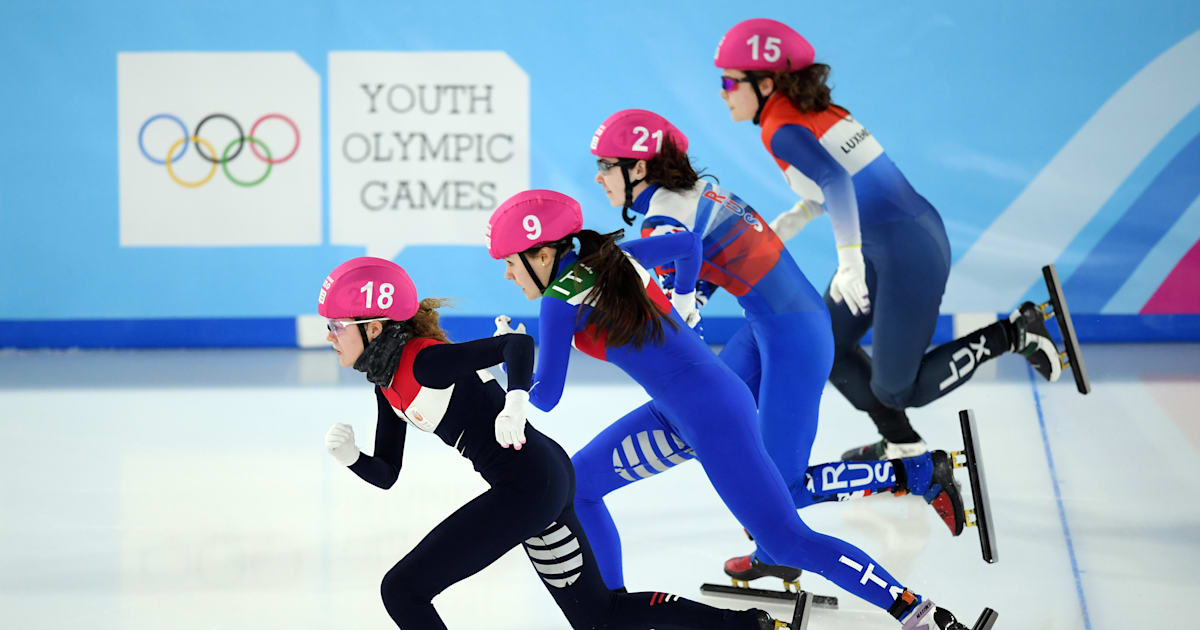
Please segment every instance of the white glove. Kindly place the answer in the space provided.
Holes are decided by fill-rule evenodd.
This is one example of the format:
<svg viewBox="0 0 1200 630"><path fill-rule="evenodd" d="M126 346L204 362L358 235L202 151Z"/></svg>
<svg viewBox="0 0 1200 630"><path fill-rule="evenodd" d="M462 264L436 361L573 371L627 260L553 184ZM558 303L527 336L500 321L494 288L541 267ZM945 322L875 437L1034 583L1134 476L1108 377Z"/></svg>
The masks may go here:
<svg viewBox="0 0 1200 630"><path fill-rule="evenodd" d="M838 268L832 280L829 291L831 298L837 303L845 302L852 315L870 314L870 304L867 286L865 280L865 263L862 255L861 246L849 246L838 248Z"/></svg>
<svg viewBox="0 0 1200 630"><path fill-rule="evenodd" d="M671 304L689 327L693 328L699 323L701 316L697 306L696 297L696 292L694 290L686 294L680 294L674 291L670 297Z"/></svg>
<svg viewBox="0 0 1200 630"><path fill-rule="evenodd" d="M496 330L492 336L497 336L505 334L511 334L515 333L524 334L526 330L525 326L522 322L516 329L511 328L511 318L506 315L501 315L495 318Z"/></svg>
<svg viewBox="0 0 1200 630"><path fill-rule="evenodd" d="M325 440L326 449L340 465L349 466L356 462L359 456L360 452L355 443L354 431L351 425L339 423L332 426L327 433Z"/></svg>
<svg viewBox="0 0 1200 630"><path fill-rule="evenodd" d="M811 199L801 199L792 208L775 218L770 224L771 229L784 241L791 239L803 229L809 221L826 213L823 205Z"/></svg>
<svg viewBox="0 0 1200 630"><path fill-rule="evenodd" d="M526 424L526 406L528 402L529 394L524 390L513 390L506 393L504 407L497 416L495 422L495 433L497 442L504 448L511 446L516 450L520 450L522 445L526 442L524 429Z"/></svg>

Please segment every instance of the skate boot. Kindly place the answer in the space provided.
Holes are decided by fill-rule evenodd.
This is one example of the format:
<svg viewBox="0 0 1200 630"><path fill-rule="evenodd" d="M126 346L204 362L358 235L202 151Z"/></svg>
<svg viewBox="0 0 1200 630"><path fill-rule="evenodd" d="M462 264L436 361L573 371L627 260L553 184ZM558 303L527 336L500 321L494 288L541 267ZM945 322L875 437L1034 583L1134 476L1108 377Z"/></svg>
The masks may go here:
<svg viewBox="0 0 1200 630"><path fill-rule="evenodd" d="M954 475L954 461L946 451L936 450L925 455L895 460L893 466L896 477L896 487L893 492L899 495L910 493L920 496L931 505L948 528L953 536L959 536L967 525L967 518L963 500L961 487Z"/></svg>
<svg viewBox="0 0 1200 630"><path fill-rule="evenodd" d="M1062 364L1060 360L1058 349L1045 326L1043 312L1032 302L1025 302L1009 316L1009 321L1012 326L1013 340L1012 351L1019 353L1045 378L1051 382L1057 381L1061 375Z"/></svg>
<svg viewBox="0 0 1200 630"><path fill-rule="evenodd" d="M840 459L844 461L871 461L897 459L916 456L926 453L928 449L926 443L922 440L910 443L892 443L885 439L877 442L845 451Z"/></svg>
<svg viewBox="0 0 1200 630"><path fill-rule="evenodd" d="M764 577L776 577L782 580L786 587L793 586L798 590L798 581L802 570L784 565L773 565L760 562L752 555L747 555L728 559L724 566L724 572L733 579L735 585L740 582L746 585L751 581Z"/></svg>
<svg viewBox="0 0 1200 630"><path fill-rule="evenodd" d="M959 621L949 610L937 606L929 599L919 601L911 591L904 590L887 611L897 619L902 621L902 630L991 630L999 614L989 608L985 608L976 623L969 627Z"/></svg>

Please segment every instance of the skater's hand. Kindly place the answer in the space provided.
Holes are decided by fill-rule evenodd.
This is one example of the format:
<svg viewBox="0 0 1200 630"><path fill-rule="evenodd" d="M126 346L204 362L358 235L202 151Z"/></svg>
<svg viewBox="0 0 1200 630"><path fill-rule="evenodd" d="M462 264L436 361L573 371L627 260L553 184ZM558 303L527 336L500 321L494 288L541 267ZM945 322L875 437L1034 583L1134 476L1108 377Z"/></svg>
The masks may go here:
<svg viewBox="0 0 1200 630"><path fill-rule="evenodd" d="M870 303L867 286L865 280L865 264L860 245L842 247L838 249L839 265L829 289L830 297L837 303L845 303L852 315L870 314Z"/></svg>
<svg viewBox="0 0 1200 630"><path fill-rule="evenodd" d="M528 402L528 392L524 390L510 390L505 397L505 404L495 421L495 434L497 442L504 448L511 446L516 450L520 450L522 446L526 441L525 433L526 417L526 406Z"/></svg>
<svg viewBox="0 0 1200 630"><path fill-rule="evenodd" d="M697 306L696 291L693 291L686 294L672 293L670 299L672 305L681 317L690 328L695 328L701 319L700 313Z"/></svg>
<svg viewBox="0 0 1200 630"><path fill-rule="evenodd" d="M325 440L326 449L341 465L348 466L356 462L359 456L360 452L355 443L354 431L351 425L338 423L332 426L327 433Z"/></svg>
<svg viewBox="0 0 1200 630"><path fill-rule="evenodd" d="M808 222L824 214L825 210L823 205L811 199L801 199L790 209L774 219L770 224L771 229L778 235L781 240L786 241L792 238L806 226Z"/></svg>
<svg viewBox="0 0 1200 630"><path fill-rule="evenodd" d="M516 329L511 328L511 318L506 315L499 315L495 320L496 329L493 336L499 336L505 334L514 334L512 333L524 334L526 330L525 326L522 322Z"/></svg>

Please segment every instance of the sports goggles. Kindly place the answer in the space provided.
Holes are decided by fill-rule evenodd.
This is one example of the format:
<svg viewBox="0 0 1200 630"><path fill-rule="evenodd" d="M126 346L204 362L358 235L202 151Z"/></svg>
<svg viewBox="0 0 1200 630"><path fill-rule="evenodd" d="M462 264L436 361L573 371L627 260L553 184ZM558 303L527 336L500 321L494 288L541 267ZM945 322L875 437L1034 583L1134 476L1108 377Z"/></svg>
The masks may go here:
<svg viewBox="0 0 1200 630"><path fill-rule="evenodd" d="M348 322L334 319L327 319L327 329L336 336L340 336L349 326L364 323L389 320L391 318L385 317L377 317L377 318L354 320Z"/></svg>
<svg viewBox="0 0 1200 630"><path fill-rule="evenodd" d="M614 162L608 162L602 159L597 159L596 164L599 172L605 172L614 167L623 165L628 166L632 166L637 163L638 159L628 158L621 158Z"/></svg>
<svg viewBox="0 0 1200 630"><path fill-rule="evenodd" d="M741 78L737 78L721 75L721 82L722 90L727 92L735 89L738 83L745 82L750 82L754 80L754 77L748 76Z"/></svg>

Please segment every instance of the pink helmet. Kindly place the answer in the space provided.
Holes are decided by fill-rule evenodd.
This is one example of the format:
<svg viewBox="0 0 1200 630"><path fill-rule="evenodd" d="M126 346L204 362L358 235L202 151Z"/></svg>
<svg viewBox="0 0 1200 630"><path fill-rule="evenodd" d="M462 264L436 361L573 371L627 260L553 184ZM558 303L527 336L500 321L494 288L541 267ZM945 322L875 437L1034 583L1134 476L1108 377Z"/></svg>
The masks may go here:
<svg viewBox="0 0 1200 630"><path fill-rule="evenodd" d="M591 141L591 153L597 156L618 158L649 159L657 155L661 150L664 138L668 138L685 154L688 147L687 137L671 123L661 116L653 112L640 109L626 109L611 115L598 127Z"/></svg>
<svg viewBox="0 0 1200 630"><path fill-rule="evenodd" d="M567 195L551 190L536 189L520 192L504 201L493 213L488 222L486 237L489 254L495 259L501 259L511 254L521 252L530 248L559 240L582 229L583 222L582 211L579 202Z"/></svg>
<svg viewBox="0 0 1200 630"><path fill-rule="evenodd" d="M416 288L406 272L398 265L388 260L372 257L358 257L342 263L330 273L323 283L318 300L318 311L321 316L331 319L385 317L397 321L409 320L417 311L419 306Z"/></svg>
<svg viewBox="0 0 1200 630"><path fill-rule="evenodd" d="M715 67L722 68L754 71L758 70L788 72L798 71L812 64L815 56L814 49L806 39L787 25L771 19L757 18L740 22L725 33L718 45L714 60Z"/></svg>

